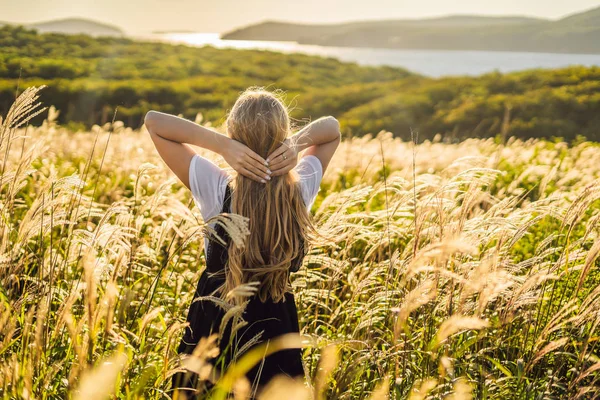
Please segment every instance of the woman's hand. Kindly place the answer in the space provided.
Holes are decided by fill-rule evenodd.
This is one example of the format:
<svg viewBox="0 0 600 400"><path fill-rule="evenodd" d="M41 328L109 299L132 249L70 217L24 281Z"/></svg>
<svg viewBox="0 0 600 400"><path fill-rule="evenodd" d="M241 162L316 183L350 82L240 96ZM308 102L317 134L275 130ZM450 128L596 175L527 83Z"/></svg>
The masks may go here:
<svg viewBox="0 0 600 400"><path fill-rule="evenodd" d="M226 144L220 152L221 154L229 165L240 174L258 182L264 183L268 180L270 180L271 171L267 166L266 161L260 156L243 144L228 137Z"/></svg>
<svg viewBox="0 0 600 400"><path fill-rule="evenodd" d="M284 175L295 167L298 161L298 152L294 142L290 138L286 138L281 146L280 146L272 153L267 158L268 165L272 172L271 175L274 176Z"/></svg>

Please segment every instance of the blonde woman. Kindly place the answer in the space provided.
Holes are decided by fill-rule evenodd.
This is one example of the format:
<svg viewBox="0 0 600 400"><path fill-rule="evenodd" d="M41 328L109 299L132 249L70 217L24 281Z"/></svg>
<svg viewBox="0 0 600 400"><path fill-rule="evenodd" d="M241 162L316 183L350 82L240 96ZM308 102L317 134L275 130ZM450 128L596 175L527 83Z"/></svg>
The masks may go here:
<svg viewBox="0 0 600 400"><path fill-rule="evenodd" d="M202 274L194 297L213 296L225 298L226 294L239 285L258 281L255 294L251 296L243 314L246 325L232 335L228 325L219 341L221 354L216 367L221 370L242 350L247 349L256 339L260 343L286 333L299 331L297 309L289 283L290 272L298 271L313 233L309 211L317 195L322 177L340 141L339 121L332 117L324 117L314 121L292 135L288 110L278 96L261 88L246 89L238 98L227 116L225 135L173 115L150 110L145 118L145 124L160 155L168 166L191 191L205 221L222 212L229 212L248 217L249 231L243 246L235 245L219 223L213 226L219 236L225 239L226 246L211 238L205 238L206 268ZM178 349L179 353L191 353L200 339L218 331L225 311L213 301L193 301L186 316L189 323ZM277 373L299 378L304 375L300 349L279 351L265 358L246 375L255 388L259 390ZM173 386L188 396L197 396L210 387L210 383L198 381L197 375L179 374L174 375ZM220 154L236 173L232 175L198 154L187 144L196 145Z"/></svg>

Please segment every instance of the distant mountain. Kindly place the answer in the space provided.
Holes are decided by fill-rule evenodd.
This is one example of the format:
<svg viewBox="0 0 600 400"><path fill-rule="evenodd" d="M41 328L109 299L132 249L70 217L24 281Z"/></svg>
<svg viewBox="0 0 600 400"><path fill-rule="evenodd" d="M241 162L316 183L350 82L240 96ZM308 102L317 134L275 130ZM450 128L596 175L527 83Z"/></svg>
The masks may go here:
<svg viewBox="0 0 600 400"><path fill-rule="evenodd" d="M594 9L568 16L556 21L543 19L513 16L496 17L461 15L415 20L395 20L365 21L326 25L315 24L311 25L269 21L241 28L222 35L222 39L293 41L304 44L313 44L325 46L360 47L410 49L459 50L501 51L517 51L563 53L600 53L600 7Z"/></svg>
<svg viewBox="0 0 600 400"><path fill-rule="evenodd" d="M64 19L26 24L11 23L5 22L0 22L0 26L8 24L11 25L21 25L38 30L41 33L45 33L52 32L70 34L87 34L93 36L124 36L125 34L121 29L115 26L83 18L68 18Z"/></svg>

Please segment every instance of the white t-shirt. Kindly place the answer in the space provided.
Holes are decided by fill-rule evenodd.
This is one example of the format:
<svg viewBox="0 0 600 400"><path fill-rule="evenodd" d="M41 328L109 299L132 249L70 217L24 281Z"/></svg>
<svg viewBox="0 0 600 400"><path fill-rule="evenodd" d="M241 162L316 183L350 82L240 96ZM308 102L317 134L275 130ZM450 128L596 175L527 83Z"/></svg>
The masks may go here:
<svg viewBox="0 0 600 400"><path fill-rule="evenodd" d="M195 204L199 207L202 216L205 222L221 212L227 183L231 180L232 176L208 159L197 154L192 157L189 170L189 179L190 187ZM307 209L310 210L319 191L322 177L322 166L319 159L313 155L306 155L300 159L295 169L299 175L302 196ZM205 251L208 246L208 238L205 238Z"/></svg>

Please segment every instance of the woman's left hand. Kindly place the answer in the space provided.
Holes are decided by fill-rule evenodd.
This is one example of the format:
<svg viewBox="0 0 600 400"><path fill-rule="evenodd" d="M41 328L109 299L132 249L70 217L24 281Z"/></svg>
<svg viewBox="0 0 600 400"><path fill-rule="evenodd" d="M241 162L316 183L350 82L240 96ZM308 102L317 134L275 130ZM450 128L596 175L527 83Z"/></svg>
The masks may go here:
<svg viewBox="0 0 600 400"><path fill-rule="evenodd" d="M227 144L223 146L220 153L231 167L240 174L245 176L258 182L264 183L271 179L271 172L267 166L266 161L260 156L243 144L237 141L227 137L223 137Z"/></svg>
<svg viewBox="0 0 600 400"><path fill-rule="evenodd" d="M295 146L289 138L286 138L281 146L280 146L266 158L272 176L284 175L295 167L298 161L298 152Z"/></svg>

